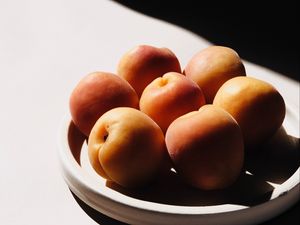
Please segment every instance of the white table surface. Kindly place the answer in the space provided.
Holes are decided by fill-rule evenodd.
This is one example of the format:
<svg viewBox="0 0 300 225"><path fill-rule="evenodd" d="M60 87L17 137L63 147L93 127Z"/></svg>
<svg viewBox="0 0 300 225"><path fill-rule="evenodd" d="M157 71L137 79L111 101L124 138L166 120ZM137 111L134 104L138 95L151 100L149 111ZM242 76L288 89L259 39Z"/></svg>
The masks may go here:
<svg viewBox="0 0 300 225"><path fill-rule="evenodd" d="M141 15L113 2L102 0L45 0L0 0L0 224L6 225L19 224L43 225L64 224L96 224L78 205L71 194L61 175L58 164L57 145L57 134L61 119L68 109L68 103L70 92L83 75L97 70L115 72L118 61L123 53L139 43L171 48L178 57L183 67L191 56L199 50L209 45L207 41L191 33L166 23ZM247 72L254 75L258 73L264 78L283 90L287 88L291 90L283 96L292 99L292 105L299 111L299 89L297 84L271 71L246 62ZM286 86L279 85L284 78ZM294 135L300 137L296 130Z"/></svg>

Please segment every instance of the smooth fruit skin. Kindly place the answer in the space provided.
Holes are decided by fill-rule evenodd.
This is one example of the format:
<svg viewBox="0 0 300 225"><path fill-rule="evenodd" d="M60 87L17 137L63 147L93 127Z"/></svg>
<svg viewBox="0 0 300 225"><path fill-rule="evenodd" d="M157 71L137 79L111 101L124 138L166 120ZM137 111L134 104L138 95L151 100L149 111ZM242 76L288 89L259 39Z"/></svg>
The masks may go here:
<svg viewBox="0 0 300 225"><path fill-rule="evenodd" d="M71 93L69 104L71 114L73 122L79 129L82 132L87 136L89 135L90 131L97 120L102 114L111 109L116 107L125 106L129 107L138 108L138 104L139 100L137 95L134 90L127 81L111 73L103 72L94 72L83 77Z"/></svg>
<svg viewBox="0 0 300 225"><path fill-rule="evenodd" d="M102 115L96 123L91 132L88 142L88 152L90 161L92 166L98 174L107 179L111 180L120 185L127 188L131 188L143 186L153 180L163 167L165 162L167 153L164 140L164 136L161 130L153 120L145 114L136 109L124 107L120 107L111 110Z"/></svg>
<svg viewBox="0 0 300 225"><path fill-rule="evenodd" d="M117 70L117 74L123 78L128 81L135 90L140 97L144 89L150 82L168 72L181 72L180 64L176 56L170 49L166 48L158 48L153 46L147 45L138 45L124 54L120 60L118 66Z"/></svg>
<svg viewBox="0 0 300 225"><path fill-rule="evenodd" d="M203 91L207 103L211 104L217 91L222 85L225 82L233 77L246 75L245 68L238 54L232 49L227 47L221 46L211 46L200 51L193 56L186 66L184 70L184 74L191 79L197 83Z"/></svg>
<svg viewBox="0 0 300 225"><path fill-rule="evenodd" d="M227 81L220 89L217 93L213 103L215 105L221 107L232 115L236 119L242 130L246 146L250 149L253 149L267 140L275 133L282 124L285 117L285 105L283 97L280 94L272 85L264 81L250 77L237 77Z"/></svg>
<svg viewBox="0 0 300 225"><path fill-rule="evenodd" d="M205 104L205 99L203 94L201 90L197 84L183 75L179 73L173 72L169 72L151 82L145 89L140 99L140 110L150 116L161 128L165 132L172 121L181 116L191 111L198 110L201 106Z"/></svg>
<svg viewBox="0 0 300 225"><path fill-rule="evenodd" d="M238 124L230 114L218 107L210 105L205 105L198 111L191 112L177 119L171 124L166 133L166 146L175 168L179 175L189 184L197 188L205 190L213 190L226 188L235 182L242 170L244 159L244 148L242 134Z"/></svg>

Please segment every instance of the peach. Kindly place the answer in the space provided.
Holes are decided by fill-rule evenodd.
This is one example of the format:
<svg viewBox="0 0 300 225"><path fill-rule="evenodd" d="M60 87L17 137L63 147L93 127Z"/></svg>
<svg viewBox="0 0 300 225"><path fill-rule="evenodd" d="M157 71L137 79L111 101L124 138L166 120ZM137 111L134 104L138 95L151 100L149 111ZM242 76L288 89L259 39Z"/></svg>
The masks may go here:
<svg viewBox="0 0 300 225"><path fill-rule="evenodd" d="M183 75L179 73L173 72L169 72L151 82L145 89L140 99L140 110L150 116L161 128L165 132L173 120L184 114L191 111L198 110L201 106L205 104L204 96L201 90L197 84Z"/></svg>
<svg viewBox="0 0 300 225"><path fill-rule="evenodd" d="M264 81L249 77L237 77L231 79L224 83L217 93L213 103L215 105L221 107L231 114L236 119L242 130L246 146L251 149L265 141L273 135L282 124L285 117L285 105L284 100L278 91L270 84Z"/></svg>
<svg viewBox="0 0 300 225"><path fill-rule="evenodd" d="M168 72L181 72L180 64L176 56L170 49L166 48L159 48L147 45L139 45L130 50L123 55L119 62L117 70L117 74L127 80L135 90L140 97L145 87L153 80L158 77L159 77Z"/></svg>
<svg viewBox="0 0 300 225"><path fill-rule="evenodd" d="M195 54L191 59L186 66L184 70L185 75L190 78L198 84L203 91L207 103L212 103L216 93L223 83L232 78L238 76L246 75L245 68L238 54L232 49L227 47L219 46L211 46Z"/></svg>
<svg viewBox="0 0 300 225"><path fill-rule="evenodd" d="M103 72L94 72L82 78L73 91L70 97L69 105L72 118L73 122L79 129L82 132L87 136L89 135L90 131L97 120L102 114L111 109L116 107L123 106L132 107L137 108L139 100L137 95L134 90L129 84L128 82L117 76L111 73Z"/></svg>
<svg viewBox="0 0 300 225"><path fill-rule="evenodd" d="M244 148L242 134L239 126L232 116L224 110L218 107L211 105L205 105L198 111L191 112L176 119L169 127L166 133L166 143L167 149L172 160L176 171L187 183L197 188L208 190L222 189L227 187L235 182L242 170L244 159Z"/></svg>
<svg viewBox="0 0 300 225"><path fill-rule="evenodd" d="M148 183L156 177L163 165L167 154L165 146L164 135L159 127L150 117L138 110L127 107L119 107L111 110L102 115L97 121L90 134L88 142L88 154L92 166L99 175L124 187L131 188L142 186Z"/></svg>

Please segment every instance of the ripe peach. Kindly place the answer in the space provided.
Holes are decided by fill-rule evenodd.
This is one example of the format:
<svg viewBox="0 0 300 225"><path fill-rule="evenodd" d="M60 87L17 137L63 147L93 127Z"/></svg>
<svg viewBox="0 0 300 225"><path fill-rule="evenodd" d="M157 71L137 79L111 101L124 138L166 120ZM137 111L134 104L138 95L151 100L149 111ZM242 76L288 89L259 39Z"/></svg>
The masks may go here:
<svg viewBox="0 0 300 225"><path fill-rule="evenodd" d="M185 75L190 78L198 84L203 91L207 103L212 103L216 93L223 83L232 78L238 76L246 75L245 69L243 64L238 54L232 49L227 47L219 46L211 46L195 54L191 59L186 66L184 70Z"/></svg>
<svg viewBox="0 0 300 225"><path fill-rule="evenodd" d="M168 72L181 72L180 64L176 56L172 51L167 48L159 48L147 45L139 45L124 54L122 58L120 59L117 70L117 74L127 80L135 90L140 97L145 87L153 80L158 77L159 77Z"/></svg>
<svg viewBox="0 0 300 225"><path fill-rule="evenodd" d="M183 75L175 72L169 72L151 82L145 89L140 99L140 110L150 116L161 128L165 132L170 124L174 120L178 117L191 111L199 109L205 102L204 96L201 90L197 84Z"/></svg>
<svg viewBox="0 0 300 225"><path fill-rule="evenodd" d="M213 103L215 105L221 107L231 114L236 119L242 130L246 146L250 148L257 146L272 136L282 124L285 116L285 104L283 99L279 92L270 84L264 81L249 77L235 77L224 83L217 93Z"/></svg>
<svg viewBox="0 0 300 225"><path fill-rule="evenodd" d="M243 167L244 155L244 148L242 134L238 124L230 114L218 107L211 105L205 105L198 111L191 112L178 118L171 124L166 133L166 146L175 168L178 173L185 181L191 185L204 190L212 190L225 188L233 183L238 177Z"/></svg>
<svg viewBox="0 0 300 225"><path fill-rule="evenodd" d="M97 121L90 134L88 142L88 152L90 161L92 166L98 174L107 179L115 182L124 187L137 187L145 184L152 180L162 167L167 154L164 139L164 135L159 127L150 117L138 110L126 107L119 107L111 110L102 115Z"/></svg>
<svg viewBox="0 0 300 225"><path fill-rule="evenodd" d="M113 74L105 72L94 72L84 77L77 85L73 91L70 97L69 105L72 119L75 124L79 129L83 133L88 136L93 126L97 120L102 114L111 109L120 106L125 106L137 108L139 100L137 95L134 90L129 84L128 82L117 76Z"/></svg>

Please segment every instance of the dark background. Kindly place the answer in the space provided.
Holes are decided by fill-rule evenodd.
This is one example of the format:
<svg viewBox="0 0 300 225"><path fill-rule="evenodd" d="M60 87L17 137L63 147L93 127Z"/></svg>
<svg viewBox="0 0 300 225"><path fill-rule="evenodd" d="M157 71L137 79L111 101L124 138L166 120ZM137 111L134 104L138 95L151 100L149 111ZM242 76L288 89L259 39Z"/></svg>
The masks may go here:
<svg viewBox="0 0 300 225"><path fill-rule="evenodd" d="M141 13L181 26L205 38L214 44L219 45L224 45L232 48L237 51L242 58L255 63L261 65L299 81L299 35L297 22L299 19L296 4L288 1L277 1L281 4L272 3L272 8L268 5L262 7L262 3L251 1L241 1L231 5L226 0L226 4L221 5L218 1L212 1L213 6L203 6L204 1L191 1L187 0L183 1L148 1L120 0L118 2Z"/></svg>
<svg viewBox="0 0 300 225"><path fill-rule="evenodd" d="M147 15L178 25L195 33L206 39L216 45L222 45L230 47L237 51L241 58L273 70L293 79L299 81L299 30L298 17L299 10L295 3L288 1L278 1L272 2L272 6L267 3L263 6L263 2L249 1L237 1L233 4L229 6L229 1L225 1L225 5L215 1L204 3L214 4L211 6L203 6L204 1L148 1L120 0L116 2ZM261 225L298 225L300 220L300 203L285 213Z"/></svg>

